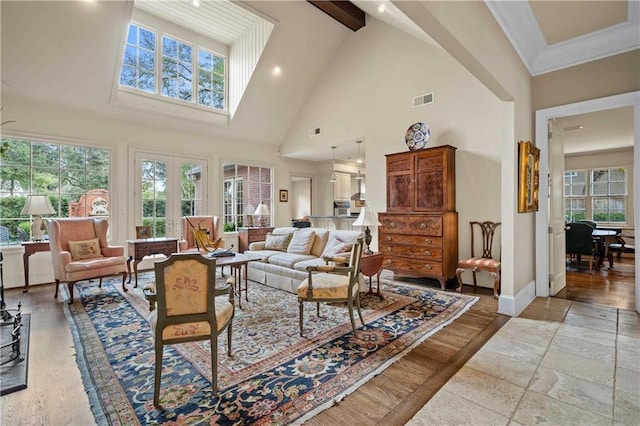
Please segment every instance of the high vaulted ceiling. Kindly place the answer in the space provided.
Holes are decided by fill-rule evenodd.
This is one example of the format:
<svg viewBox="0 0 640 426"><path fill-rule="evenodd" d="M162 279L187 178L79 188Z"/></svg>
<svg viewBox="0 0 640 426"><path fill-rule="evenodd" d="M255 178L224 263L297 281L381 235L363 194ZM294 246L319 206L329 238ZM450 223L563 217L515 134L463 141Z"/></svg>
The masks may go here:
<svg viewBox="0 0 640 426"><path fill-rule="evenodd" d="M84 2L74 1L4 1L0 2L1 15L2 96L31 99L170 130L191 132L220 138L273 145L275 149L281 143L318 80L343 42L354 33L305 1L250 1L237 3L273 21L277 28L272 35L236 113L228 127L119 107L111 102L133 0ZM588 1L550 2L495 1L486 3L533 75L600 58L640 47L640 1ZM354 4L371 16L435 46L433 40L408 18L391 1L353 0ZM308 159L312 161L331 160L330 151L322 147L318 152L308 152ZM345 150L337 160L354 159L356 147L354 139L352 152ZM283 71L278 77L271 71L277 64ZM4 111L5 119L11 119L9 111Z"/></svg>

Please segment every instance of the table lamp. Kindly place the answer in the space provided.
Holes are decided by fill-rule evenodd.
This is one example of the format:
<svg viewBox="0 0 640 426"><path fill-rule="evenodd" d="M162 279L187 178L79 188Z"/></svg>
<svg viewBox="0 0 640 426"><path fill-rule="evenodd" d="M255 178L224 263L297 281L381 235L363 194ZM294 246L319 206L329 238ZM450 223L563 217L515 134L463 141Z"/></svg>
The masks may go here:
<svg viewBox="0 0 640 426"><path fill-rule="evenodd" d="M43 232L46 228L41 215L56 213L52 206L48 197L44 195L28 195L26 202L21 212L22 215L33 215L33 222L31 225L32 241L43 241Z"/></svg>
<svg viewBox="0 0 640 426"><path fill-rule="evenodd" d="M264 202L261 202L257 208L254 214L260 216L259 221L259 226L261 227L265 227L266 223L265 215L267 217L270 213L268 208Z"/></svg>
<svg viewBox="0 0 640 426"><path fill-rule="evenodd" d="M373 254L369 247L372 239L371 232L368 226L380 226L381 224L377 219L377 214L373 213L372 208L366 207L361 209L360 213L357 219L353 222L352 226L365 226L366 228L364 232L364 240L367 247L363 254Z"/></svg>

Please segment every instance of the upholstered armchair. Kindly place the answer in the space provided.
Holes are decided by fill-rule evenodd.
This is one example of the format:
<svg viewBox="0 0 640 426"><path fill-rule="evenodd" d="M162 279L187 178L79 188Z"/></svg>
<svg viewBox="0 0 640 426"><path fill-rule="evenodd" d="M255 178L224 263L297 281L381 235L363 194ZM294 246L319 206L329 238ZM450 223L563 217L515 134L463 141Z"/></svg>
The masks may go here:
<svg viewBox="0 0 640 426"><path fill-rule="evenodd" d="M348 267L336 265L346 264L346 259L341 257L323 257L327 265L307 266L308 277L299 286L297 290L299 306L299 321L300 335L304 337L303 325L304 311L304 302L317 302L317 316L320 317L320 302L346 302L354 336L357 336L353 312L354 305L357 309L360 321L364 325L360 304L359 282L360 264L363 248L363 238L359 237L352 249Z"/></svg>
<svg viewBox="0 0 640 426"><path fill-rule="evenodd" d="M60 282L67 282L70 296L69 303L73 302L73 285L78 281L96 278L100 278L100 287L102 284L102 277L111 275L122 274L122 285L123 291L127 291L125 286L126 272L126 261L124 255L124 246L109 246L107 239L108 223L107 219L81 218L66 218L64 219L53 219L48 222L49 245L51 251L56 288L54 297L57 297Z"/></svg>
<svg viewBox="0 0 640 426"><path fill-rule="evenodd" d="M215 241L221 237L220 217L216 216L186 216L182 218L182 229L183 239L179 243L179 252L190 251L197 251L198 249L193 233L194 229L205 229L208 233L209 241Z"/></svg>
<svg viewBox="0 0 640 426"><path fill-rule="evenodd" d="M149 320L155 340L155 356L154 406L160 406L159 396L162 367L163 346L194 341L209 340L211 351L212 385L213 394L217 396L217 338L226 328L228 356L231 356L232 324L234 313L233 287L235 282L233 278L228 278L224 286L216 287L216 259L209 259L197 253L177 253L162 261L155 264L155 300L157 307L150 315Z"/></svg>

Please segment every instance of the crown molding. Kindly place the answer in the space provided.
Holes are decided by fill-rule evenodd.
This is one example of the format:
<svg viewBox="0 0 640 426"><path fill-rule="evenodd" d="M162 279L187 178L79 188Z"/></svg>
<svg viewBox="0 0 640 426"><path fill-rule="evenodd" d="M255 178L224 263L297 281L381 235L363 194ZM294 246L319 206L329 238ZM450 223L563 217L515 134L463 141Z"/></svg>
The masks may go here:
<svg viewBox="0 0 640 426"><path fill-rule="evenodd" d="M628 1L628 18L626 22L549 46L545 41L529 3L525 1L513 2L484 0L491 12L532 76L538 75L600 59L640 48L640 1Z"/></svg>

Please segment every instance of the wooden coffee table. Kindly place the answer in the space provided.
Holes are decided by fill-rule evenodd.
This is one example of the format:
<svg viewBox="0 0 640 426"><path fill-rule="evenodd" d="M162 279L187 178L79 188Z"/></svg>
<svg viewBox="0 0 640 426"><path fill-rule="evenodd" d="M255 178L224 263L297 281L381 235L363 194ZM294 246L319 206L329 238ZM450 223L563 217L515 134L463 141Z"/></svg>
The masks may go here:
<svg viewBox="0 0 640 426"><path fill-rule="evenodd" d="M236 288L234 291L237 296L240 310L242 309L241 302L242 297L241 296L243 291L245 294L245 299L248 303L248 263L252 261L256 261L260 260L260 257L238 253L233 256L225 256L215 257L216 261L216 266L223 268L228 265L231 269L231 275L235 278ZM244 272L244 288L242 288L242 276Z"/></svg>

